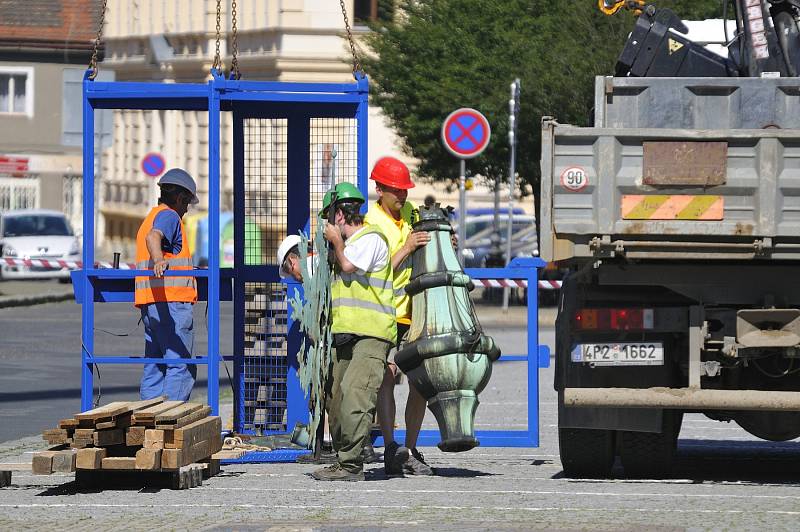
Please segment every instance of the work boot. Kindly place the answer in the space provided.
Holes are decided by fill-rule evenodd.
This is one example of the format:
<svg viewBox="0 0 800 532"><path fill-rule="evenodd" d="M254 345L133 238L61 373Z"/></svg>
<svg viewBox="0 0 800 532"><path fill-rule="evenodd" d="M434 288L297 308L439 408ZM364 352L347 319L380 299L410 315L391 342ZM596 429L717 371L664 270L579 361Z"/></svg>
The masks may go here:
<svg viewBox="0 0 800 532"><path fill-rule="evenodd" d="M425 462L424 457L416 448L410 449L411 455L402 466L403 472L411 475L428 476L434 475L431 467Z"/></svg>
<svg viewBox="0 0 800 532"><path fill-rule="evenodd" d="M384 467L386 475L403 475L403 465L409 458L409 451L405 446L400 446L394 441L387 445L384 452Z"/></svg>
<svg viewBox="0 0 800 532"><path fill-rule="evenodd" d="M296 458L296 463L303 464L334 464L337 460L337 454L331 449L327 449L323 448L318 458L315 456L313 452L301 455Z"/></svg>
<svg viewBox="0 0 800 532"><path fill-rule="evenodd" d="M362 449L361 456L364 464L369 464L374 463L378 461L378 457L371 442L367 442Z"/></svg>
<svg viewBox="0 0 800 532"><path fill-rule="evenodd" d="M352 473L342 468L338 462L330 466L319 469L311 473L311 476L315 479L321 481L363 481L365 478L363 471L356 473Z"/></svg>

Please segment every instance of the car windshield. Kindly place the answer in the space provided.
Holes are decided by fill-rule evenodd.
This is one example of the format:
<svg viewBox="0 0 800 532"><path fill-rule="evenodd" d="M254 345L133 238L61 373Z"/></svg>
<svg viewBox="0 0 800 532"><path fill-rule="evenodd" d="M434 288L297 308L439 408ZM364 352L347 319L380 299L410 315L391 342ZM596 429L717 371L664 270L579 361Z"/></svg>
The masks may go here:
<svg viewBox="0 0 800 532"><path fill-rule="evenodd" d="M4 224L3 237L9 237L36 236L72 236L72 231L68 223L64 217L49 215L22 215L18 216L9 216L4 219Z"/></svg>

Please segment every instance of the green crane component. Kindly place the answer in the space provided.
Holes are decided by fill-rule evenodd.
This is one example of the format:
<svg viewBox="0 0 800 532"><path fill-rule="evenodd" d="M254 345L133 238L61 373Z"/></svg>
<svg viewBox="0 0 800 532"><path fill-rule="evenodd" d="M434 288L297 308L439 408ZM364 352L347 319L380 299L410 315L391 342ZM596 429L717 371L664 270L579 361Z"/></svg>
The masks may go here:
<svg viewBox="0 0 800 532"><path fill-rule="evenodd" d="M313 274L308 269L308 237L300 231L301 241L299 246L300 260L303 282L304 297L295 289L288 301L292 310L292 319L299 322L303 338L297 357L299 365L298 375L303 390L310 399L310 421L309 426L310 448L314 448L316 441L318 428L323 416L325 397L325 384L328 380L331 366L332 337L330 320L331 298L330 289L332 272L328 260L328 247L324 235L325 220L318 218L313 243Z"/></svg>

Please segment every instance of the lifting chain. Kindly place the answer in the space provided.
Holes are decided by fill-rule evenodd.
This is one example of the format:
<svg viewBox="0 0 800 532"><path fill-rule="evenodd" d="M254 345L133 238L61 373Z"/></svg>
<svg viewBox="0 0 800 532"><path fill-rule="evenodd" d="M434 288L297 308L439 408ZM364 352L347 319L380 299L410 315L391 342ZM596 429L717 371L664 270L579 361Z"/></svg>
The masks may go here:
<svg viewBox="0 0 800 532"><path fill-rule="evenodd" d="M104 22L107 5L107 0L103 0L101 13L100 14L99 24L93 48L93 52L90 61L89 67L91 70L89 77L90 80L94 80L99 73L99 69L97 64L98 52L104 26Z"/></svg>
<svg viewBox="0 0 800 532"><path fill-rule="evenodd" d="M344 0L339 0L341 8L348 40L351 51L353 63L353 73L362 72L361 66L358 59L354 42L347 14L345 5Z"/></svg>
<svg viewBox="0 0 800 532"><path fill-rule="evenodd" d="M241 76L238 61L238 45L237 22L237 0L232 0L232 9L231 13L232 21L232 48L231 71L234 79L238 80Z"/></svg>
<svg viewBox="0 0 800 532"><path fill-rule="evenodd" d="M220 55L221 27L221 0L217 0L216 5L216 47L215 54L212 66L212 69L216 69L220 73L223 67Z"/></svg>

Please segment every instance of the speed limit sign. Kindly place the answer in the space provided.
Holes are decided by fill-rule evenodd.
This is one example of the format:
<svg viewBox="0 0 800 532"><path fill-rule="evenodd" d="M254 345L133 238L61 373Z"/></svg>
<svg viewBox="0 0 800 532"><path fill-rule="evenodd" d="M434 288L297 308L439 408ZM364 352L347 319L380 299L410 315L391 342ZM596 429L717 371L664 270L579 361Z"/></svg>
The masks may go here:
<svg viewBox="0 0 800 532"><path fill-rule="evenodd" d="M561 185L568 190L574 192L582 191L589 183L588 175L584 168L577 166L572 166L565 168L561 175Z"/></svg>

